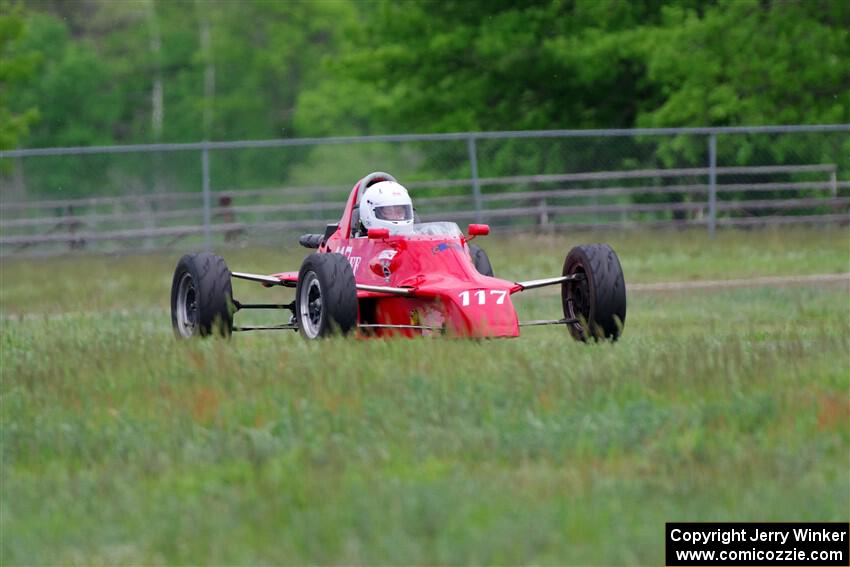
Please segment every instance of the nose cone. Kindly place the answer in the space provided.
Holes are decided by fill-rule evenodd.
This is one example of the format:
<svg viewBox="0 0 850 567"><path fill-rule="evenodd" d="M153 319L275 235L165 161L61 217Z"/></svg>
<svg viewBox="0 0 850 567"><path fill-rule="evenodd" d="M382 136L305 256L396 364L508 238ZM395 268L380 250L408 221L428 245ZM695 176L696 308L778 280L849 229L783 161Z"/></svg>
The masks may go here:
<svg viewBox="0 0 850 567"><path fill-rule="evenodd" d="M511 300L510 290L515 286L512 282L482 275L477 272L462 242L455 238L442 238L421 240L409 239L400 244L398 253L392 260L392 285L416 287L418 297L426 298L439 304L448 333L463 337L515 337L519 335L519 327L515 309Z"/></svg>
<svg viewBox="0 0 850 567"><path fill-rule="evenodd" d="M447 323L450 331L462 336L479 337L515 337L520 334L516 312L512 303L509 290L500 285L501 281L488 277L498 286L494 287L472 289L465 287L460 287L444 294L443 299L446 306Z"/></svg>

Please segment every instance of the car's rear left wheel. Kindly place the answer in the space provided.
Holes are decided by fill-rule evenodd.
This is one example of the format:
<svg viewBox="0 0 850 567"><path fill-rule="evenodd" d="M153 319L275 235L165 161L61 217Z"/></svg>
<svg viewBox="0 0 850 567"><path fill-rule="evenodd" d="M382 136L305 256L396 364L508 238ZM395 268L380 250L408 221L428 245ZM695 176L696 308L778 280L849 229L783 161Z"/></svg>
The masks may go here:
<svg viewBox="0 0 850 567"><path fill-rule="evenodd" d="M469 249L471 258L476 269L480 274L492 277L494 276L494 272L488 256L482 248L474 244L469 244Z"/></svg>

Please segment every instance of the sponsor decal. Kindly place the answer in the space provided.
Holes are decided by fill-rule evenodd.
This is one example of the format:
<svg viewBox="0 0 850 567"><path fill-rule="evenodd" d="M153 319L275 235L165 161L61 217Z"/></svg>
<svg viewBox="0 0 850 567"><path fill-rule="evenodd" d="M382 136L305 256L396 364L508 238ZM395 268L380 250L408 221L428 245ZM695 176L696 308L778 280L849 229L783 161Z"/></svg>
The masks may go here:
<svg viewBox="0 0 850 567"><path fill-rule="evenodd" d="M392 249L388 249L381 252L378 257L378 261L390 263L392 260L397 254L397 250Z"/></svg>
<svg viewBox="0 0 850 567"><path fill-rule="evenodd" d="M390 266L391 262L396 255L397 251L393 249L389 249L381 252L377 258L378 262L382 268L382 271L384 276L385 282L389 283L391 274Z"/></svg>
<svg viewBox="0 0 850 567"><path fill-rule="evenodd" d="M432 249L432 253L435 254L443 252L450 249L454 249L462 251L463 247L459 243L455 242L444 242L437 245Z"/></svg>
<svg viewBox="0 0 850 567"><path fill-rule="evenodd" d="M352 255L352 246L339 246L331 251L333 252L341 254L347 258L351 266L354 273L356 274L362 259L362 257Z"/></svg>

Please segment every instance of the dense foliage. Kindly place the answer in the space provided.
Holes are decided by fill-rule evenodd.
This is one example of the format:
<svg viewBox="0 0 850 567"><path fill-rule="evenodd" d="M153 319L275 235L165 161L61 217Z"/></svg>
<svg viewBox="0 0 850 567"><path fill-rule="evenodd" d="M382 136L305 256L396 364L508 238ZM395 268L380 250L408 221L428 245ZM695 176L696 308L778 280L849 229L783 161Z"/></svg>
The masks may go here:
<svg viewBox="0 0 850 567"><path fill-rule="evenodd" d="M2 143L5 147L282 137L360 133L516 129L847 122L850 118L850 6L844 2L697 2L558 0L519 3L493 0L364 4L346 0L331 2L188 2L84 0L72 3L42 0L21 6L3 2L0 22Z"/></svg>
<svg viewBox="0 0 850 567"><path fill-rule="evenodd" d="M850 4L838 2L599 2L495 2L482 0L425 4L387 3L372 19L353 50L338 66L339 73L382 94L356 101L380 128L429 131L654 126L667 126L839 122L850 120Z"/></svg>
<svg viewBox="0 0 850 567"><path fill-rule="evenodd" d="M223 139L291 136L292 117L299 92L317 80L320 59L338 48L337 23L353 15L354 5L345 3L139 2L111 2L104 0L89 0L78 2L36 2L3 17L23 29L3 48L18 59L27 53L39 53L37 72L8 84L8 104L13 113L35 107L42 117L20 141L22 146L44 146L165 141L196 141L204 138Z"/></svg>
<svg viewBox="0 0 850 567"><path fill-rule="evenodd" d="M0 148L14 147L22 136L26 136L30 124L38 118L37 109L18 103L14 105L16 112L12 112L8 92L10 86L25 84L33 73L38 60L38 53L30 52L17 46L24 31L22 12L20 5L13 7L4 1L0 3L0 88L0 138Z"/></svg>
<svg viewBox="0 0 850 567"><path fill-rule="evenodd" d="M829 1L660 1L546 0L527 2L473 0L433 2L231 2L138 0L133 2L35 0L23 4L0 0L0 148L40 147L454 131L850 122L850 3ZM466 146L434 143L426 147L290 148L284 153L251 150L216 154L211 167L216 188L239 189L291 184L344 184L380 163L410 179L469 175ZM575 171L693 166L706 163L706 141L681 136L663 139L510 140L478 146L481 176L494 176ZM200 184L199 157L187 153L105 159L101 156L0 164L13 180L7 195L69 196L154 191L197 190ZM850 157L850 138L841 136L735 138L719 144L719 164L836 163L842 171Z"/></svg>

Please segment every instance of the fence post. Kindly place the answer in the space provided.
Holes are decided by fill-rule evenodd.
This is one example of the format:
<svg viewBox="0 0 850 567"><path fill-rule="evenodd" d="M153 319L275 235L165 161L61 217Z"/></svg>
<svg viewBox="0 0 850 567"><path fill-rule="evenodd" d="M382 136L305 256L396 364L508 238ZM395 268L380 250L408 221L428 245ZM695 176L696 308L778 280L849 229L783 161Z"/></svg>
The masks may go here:
<svg viewBox="0 0 850 567"><path fill-rule="evenodd" d="M140 214L144 215L143 220L145 229L152 231L156 226L156 221L155 216L156 210L155 199L150 199L146 200L143 196L140 196L137 201L137 208ZM153 237L146 237L143 246L145 250L152 250L155 246L155 242ZM161 167L156 167L157 172L156 175L160 175ZM153 191L157 192L156 187Z"/></svg>
<svg viewBox="0 0 850 567"><path fill-rule="evenodd" d="M478 172L477 156L475 138L471 136L467 140L468 151L471 169L471 174L473 198L475 210L475 217L476 223L482 223L482 205L481 192L479 183Z"/></svg>
<svg viewBox="0 0 850 567"><path fill-rule="evenodd" d="M549 226L548 201L544 196L539 202L540 213L539 220L539 225L541 229L547 229Z"/></svg>
<svg viewBox="0 0 850 567"><path fill-rule="evenodd" d="M711 133L709 137L709 231L709 235L711 239L715 238L717 215L717 154L716 150L717 142L716 133Z"/></svg>
<svg viewBox="0 0 850 567"><path fill-rule="evenodd" d="M202 182L203 204L203 215L204 231L205 249L212 252L211 210L210 174L209 155L209 148L205 145L202 151Z"/></svg>

